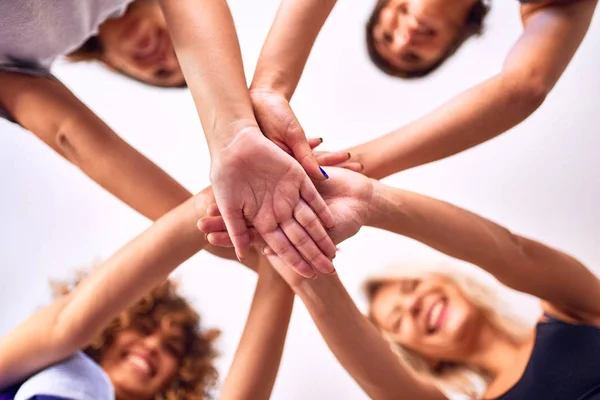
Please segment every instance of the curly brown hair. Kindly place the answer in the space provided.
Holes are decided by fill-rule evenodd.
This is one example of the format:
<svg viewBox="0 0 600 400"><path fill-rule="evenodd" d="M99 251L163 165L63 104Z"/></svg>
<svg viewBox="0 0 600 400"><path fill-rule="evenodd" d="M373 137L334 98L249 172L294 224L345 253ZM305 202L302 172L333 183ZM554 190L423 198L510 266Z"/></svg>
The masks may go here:
<svg viewBox="0 0 600 400"><path fill-rule="evenodd" d="M375 27L378 23L380 15L385 6L388 4L389 0L378 0L372 12L366 25L366 43L369 56L372 62L383 72L391 76L407 79L411 79L423 77L431 73L441 66L446 60L456 53L463 43L473 36L480 36L483 32L484 26L483 22L490 8L488 0L478 0L471 9L466 19L464 27L453 44L448 49L444 55L432 65L425 68L407 71L400 69L389 62L379 54L376 48L373 33Z"/></svg>
<svg viewBox="0 0 600 400"><path fill-rule="evenodd" d="M167 280L153 290L132 307L122 313L109 324L90 345L82 350L98 364L102 358L105 351L112 342L119 331L133 326L142 327L153 330L158 326L167 328L175 325L183 329L186 339L184 355L180 361L180 367L170 386L163 393L157 394L156 399L167 400L202 400L211 398L211 393L217 384L218 373L214 365L214 361L217 355L214 342L216 338L220 335L220 331L215 329L201 330L200 316L191 306L186 299L177 293L177 285L171 281ZM81 280L81 272L75 282L71 284L63 282L52 282L52 287L55 297L68 295Z"/></svg>

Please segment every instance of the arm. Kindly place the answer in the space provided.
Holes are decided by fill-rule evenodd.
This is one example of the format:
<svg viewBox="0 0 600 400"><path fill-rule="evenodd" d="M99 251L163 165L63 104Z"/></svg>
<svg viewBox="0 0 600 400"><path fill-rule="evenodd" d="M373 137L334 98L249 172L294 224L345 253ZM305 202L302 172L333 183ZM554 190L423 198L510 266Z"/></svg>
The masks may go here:
<svg viewBox="0 0 600 400"><path fill-rule="evenodd" d="M258 91L277 92L289 101L293 94L299 81L313 45L322 27L335 4L337 0L283 0L280 6L274 22L271 28L261 52L251 86L251 91Z"/></svg>
<svg viewBox="0 0 600 400"><path fill-rule="evenodd" d="M4 109L21 125L32 132L55 151L81 169L85 174L122 201L151 220L155 220L192 196L188 191L157 166L125 142L64 86L58 81L42 77L34 77L16 73L0 72L0 106Z"/></svg>
<svg viewBox="0 0 600 400"><path fill-rule="evenodd" d="M520 291L531 294L545 301L544 306L549 310L579 321L599 323L600 319L600 280L575 258L533 240L517 235L502 227L477 215L444 202L414 193L388 187L376 181L369 225L404 235L421 242L448 255L479 266L493 275L500 281L508 286Z"/></svg>
<svg viewBox="0 0 600 400"><path fill-rule="evenodd" d="M294 294L283 280L263 256L259 265L259 275L254 297L245 328L243 333L231 367L222 388L220 399L225 400L252 400L269 399L277 374L283 350L294 301Z"/></svg>
<svg viewBox="0 0 600 400"><path fill-rule="evenodd" d="M536 5L532 4L522 6L524 33L509 53L500 73L488 80L462 93L426 116L400 129L377 139L350 149L353 158L365 167L363 173L374 178L381 178L394 173L451 156L491 139L521 123L541 105L564 71L584 38L591 21L597 0L579 0L554 4Z"/></svg>
<svg viewBox="0 0 600 400"><path fill-rule="evenodd" d="M0 388L5 388L42 368L66 358L89 343L116 315L133 304L154 287L166 279L170 272L205 246L205 237L196 229L195 222L205 209L207 200L201 193L162 217L151 227L120 250L99 267L72 292L37 313L0 339Z"/></svg>
<svg viewBox="0 0 600 400"><path fill-rule="evenodd" d="M332 227L335 223L331 214L306 172L315 180L325 179L305 137L290 148L296 158L300 152L305 155L299 159L302 166L266 138L258 127L245 80L240 49L231 14L225 0L160 0L182 69L192 93L211 153L211 176L215 197L230 233L239 259L243 259L250 250L250 236L246 224L251 223L270 246L301 274L314 275L314 268L325 271L333 268L329 258L335 255L335 245L322 233L323 229L298 229L318 226L320 219L325 226ZM299 226L293 215L299 211L299 201L302 197L309 205L311 210Z"/></svg>
<svg viewBox="0 0 600 400"><path fill-rule="evenodd" d="M322 275L315 279L299 279L294 275L289 273L289 269L282 265L280 260L272 256L268 258L273 265L293 288L295 293L302 299L316 325L328 346L341 364L363 389L370 398L377 400L398 400L402 399L441 400L446 399L439 390L417 377L404 367L381 334L360 312L341 283L337 275Z"/></svg>

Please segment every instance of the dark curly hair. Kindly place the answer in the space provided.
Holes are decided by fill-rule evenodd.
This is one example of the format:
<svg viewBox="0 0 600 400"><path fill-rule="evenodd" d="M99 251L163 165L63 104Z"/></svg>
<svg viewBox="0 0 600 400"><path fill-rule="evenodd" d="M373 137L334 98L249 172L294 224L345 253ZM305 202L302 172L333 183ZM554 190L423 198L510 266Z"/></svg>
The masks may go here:
<svg viewBox="0 0 600 400"><path fill-rule="evenodd" d="M378 0L372 12L366 25L366 41L368 54L373 63L383 72L391 76L408 79L424 77L434 71L456 52L461 45L471 37L481 35L484 29L484 20L490 8L487 1L480 0L471 8L462 31L458 36L454 43L450 46L444 55L432 65L425 68L407 71L400 69L389 62L378 53L376 49L373 33L375 27L378 23L381 13L384 8L389 2L389 0Z"/></svg>
<svg viewBox="0 0 600 400"><path fill-rule="evenodd" d="M200 329L200 316L190 305L186 299L179 295L175 284L170 281L166 281L154 289L136 304L122 313L109 324L90 345L83 349L86 354L99 363L106 349L110 345L119 331L132 326L143 327L153 331L157 326L169 327L176 325L184 330L186 339L184 355L180 362L180 367L170 386L156 397L157 400L204 400L209 398L216 385L218 376L214 363L217 353L213 342L221 334L217 329L204 330ZM55 296L68 295L81 280L82 273L79 277L74 284L52 282L52 286Z"/></svg>

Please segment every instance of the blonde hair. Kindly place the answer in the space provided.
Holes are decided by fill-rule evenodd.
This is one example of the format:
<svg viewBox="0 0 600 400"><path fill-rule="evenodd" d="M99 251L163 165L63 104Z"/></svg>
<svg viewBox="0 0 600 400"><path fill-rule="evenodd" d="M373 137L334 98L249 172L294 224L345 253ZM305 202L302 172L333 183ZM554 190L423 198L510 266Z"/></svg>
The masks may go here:
<svg viewBox="0 0 600 400"><path fill-rule="evenodd" d="M514 308L509 300L513 291L502 285L489 274L466 264L461 265L456 260L411 260L407 262L395 263L379 273L368 278L363 285L363 291L367 298L369 305L378 288L387 282L406 279L421 279L433 276L445 279L456 285L470 303L479 308L491 323L515 341L522 341L534 326L536 317L533 313L530 315ZM479 399L484 395L490 379L484 371L461 364L448 364L439 369L434 369L425 357L394 342L383 330L382 335L389 341L392 349L404 363L418 375L429 380L449 399L458 400Z"/></svg>

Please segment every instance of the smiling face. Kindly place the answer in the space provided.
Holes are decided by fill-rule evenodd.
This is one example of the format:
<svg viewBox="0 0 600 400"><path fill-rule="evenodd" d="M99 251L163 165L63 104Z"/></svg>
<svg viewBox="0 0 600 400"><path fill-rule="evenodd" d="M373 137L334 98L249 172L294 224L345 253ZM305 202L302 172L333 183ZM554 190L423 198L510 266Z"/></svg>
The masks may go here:
<svg viewBox="0 0 600 400"><path fill-rule="evenodd" d="M435 69L453 53L469 37L481 33L484 19L489 7L481 0L379 0L367 25L367 44L370 57L379 68L390 75L407 78L424 76Z"/></svg>
<svg viewBox="0 0 600 400"><path fill-rule="evenodd" d="M484 313L469 302L454 283L445 278L436 276L430 276L420 279L403 279L382 283L371 297L371 316L374 322L398 344L420 354L435 364L442 361L451 362L464 360L470 353L477 341L478 334L485 321Z"/></svg>
<svg viewBox="0 0 600 400"><path fill-rule="evenodd" d="M157 394L162 392L173 380L177 374L186 346L185 332L178 326L168 331L160 328L152 330L141 326L136 326L117 332L111 344L103 354L100 364L111 379L118 399L153 399Z"/></svg>
<svg viewBox="0 0 600 400"><path fill-rule="evenodd" d="M184 77L178 62L164 16L157 0L137 0L130 5L123 17L109 20L100 26L98 38L102 49L100 60L112 68L135 79L142 81L151 85L168 87L173 86L182 86L185 82Z"/></svg>

